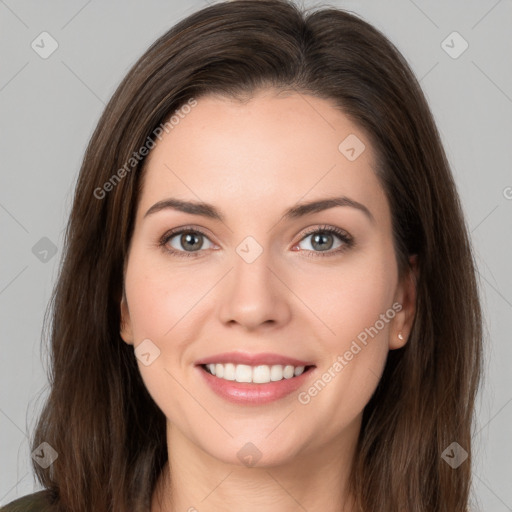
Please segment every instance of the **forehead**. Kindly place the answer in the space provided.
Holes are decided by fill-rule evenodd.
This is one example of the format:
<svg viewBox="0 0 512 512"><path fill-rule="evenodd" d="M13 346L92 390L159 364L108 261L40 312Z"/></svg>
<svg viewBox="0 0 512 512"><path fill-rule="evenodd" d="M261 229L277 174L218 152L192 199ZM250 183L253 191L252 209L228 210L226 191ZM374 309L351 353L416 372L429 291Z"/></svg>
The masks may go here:
<svg viewBox="0 0 512 512"><path fill-rule="evenodd" d="M304 94L292 93L280 94L272 90L264 90L244 102L220 96L203 96L187 113L175 118L175 125L160 139L147 157L139 209L140 216L154 203L169 196L217 204L222 211L228 212L230 208L244 208L251 211L268 211L276 206L281 210L303 200L308 201L320 198L345 195L368 206L376 218L390 215L386 198L375 173L375 154L365 133L329 101Z"/></svg>

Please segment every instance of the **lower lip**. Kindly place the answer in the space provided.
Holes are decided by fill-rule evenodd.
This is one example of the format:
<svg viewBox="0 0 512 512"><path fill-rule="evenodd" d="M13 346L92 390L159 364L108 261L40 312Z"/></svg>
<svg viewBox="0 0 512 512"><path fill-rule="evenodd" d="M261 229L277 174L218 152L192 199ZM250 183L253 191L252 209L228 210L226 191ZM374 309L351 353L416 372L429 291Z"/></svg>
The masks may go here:
<svg viewBox="0 0 512 512"><path fill-rule="evenodd" d="M196 367L212 390L221 397L233 403L240 404L254 404L259 405L275 401L291 394L303 385L317 367L311 367L299 376L288 379L284 379L263 384L247 383L240 383L219 378L211 374L200 365Z"/></svg>

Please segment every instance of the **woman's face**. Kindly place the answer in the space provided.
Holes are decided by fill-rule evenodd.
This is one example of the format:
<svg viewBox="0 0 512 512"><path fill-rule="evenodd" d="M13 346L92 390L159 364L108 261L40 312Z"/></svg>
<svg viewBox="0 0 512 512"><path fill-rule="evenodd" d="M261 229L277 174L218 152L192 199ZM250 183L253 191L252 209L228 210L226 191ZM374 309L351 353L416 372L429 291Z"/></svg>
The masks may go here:
<svg viewBox="0 0 512 512"><path fill-rule="evenodd" d="M341 445L344 438L353 443L358 434L362 412L379 382L389 350L401 347L407 340L413 318L414 289L411 278L399 283L389 205L375 174L375 155L366 134L326 100L294 93L285 96L266 89L245 104L216 96L202 97L157 144L149 155L125 272L126 299L122 299L122 338L136 348L137 362L147 389L167 418L173 437L196 447L204 456L239 465L276 465ZM338 206L310 208L302 206L328 199L340 199ZM210 207L171 207L171 200L186 203L207 203ZM211 363L217 375L211 375L200 363Z"/></svg>

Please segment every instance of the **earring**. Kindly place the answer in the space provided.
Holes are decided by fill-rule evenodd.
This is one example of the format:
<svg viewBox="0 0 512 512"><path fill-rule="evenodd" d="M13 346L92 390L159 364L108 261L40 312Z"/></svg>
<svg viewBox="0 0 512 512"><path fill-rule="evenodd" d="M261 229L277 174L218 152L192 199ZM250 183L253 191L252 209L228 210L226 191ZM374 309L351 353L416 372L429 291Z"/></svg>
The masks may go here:
<svg viewBox="0 0 512 512"><path fill-rule="evenodd" d="M404 339L402 334L401 331L398 335L398 337L401 341L402 340Z"/></svg>

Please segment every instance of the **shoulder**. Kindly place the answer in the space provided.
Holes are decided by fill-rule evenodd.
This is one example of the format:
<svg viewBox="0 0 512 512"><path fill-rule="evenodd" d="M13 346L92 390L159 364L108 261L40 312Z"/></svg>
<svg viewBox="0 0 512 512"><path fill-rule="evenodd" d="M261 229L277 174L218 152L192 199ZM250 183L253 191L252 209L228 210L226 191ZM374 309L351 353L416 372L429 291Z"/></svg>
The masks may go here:
<svg viewBox="0 0 512 512"><path fill-rule="evenodd" d="M50 490L46 489L24 496L13 501L0 508L0 512L50 512L56 509L52 505L52 494Z"/></svg>

